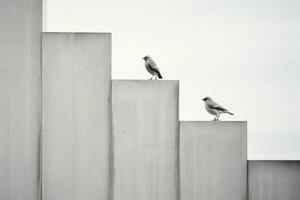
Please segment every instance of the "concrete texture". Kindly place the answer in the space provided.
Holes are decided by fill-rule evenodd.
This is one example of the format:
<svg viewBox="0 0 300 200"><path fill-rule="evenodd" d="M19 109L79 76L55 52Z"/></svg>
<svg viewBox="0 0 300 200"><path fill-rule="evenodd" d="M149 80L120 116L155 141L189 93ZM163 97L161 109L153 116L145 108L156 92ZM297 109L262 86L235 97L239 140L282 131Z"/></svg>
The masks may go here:
<svg viewBox="0 0 300 200"><path fill-rule="evenodd" d="M0 104L0 200L35 200L39 199L39 146L41 122L41 72L40 70L42 18L42 0L0 0L0 89L1 93Z"/></svg>
<svg viewBox="0 0 300 200"><path fill-rule="evenodd" d="M43 33L42 63L43 89L42 107L43 111L43 153L42 172L43 200L104 200L108 199L110 183L109 158L110 138L111 88L111 34L105 34Z"/></svg>
<svg viewBox="0 0 300 200"><path fill-rule="evenodd" d="M179 86L178 81L120 81L116 80L112 82L112 119L114 143L114 200L174 200L179 199L179 181L178 183L179 163L179 143L178 100Z"/></svg>
<svg viewBox="0 0 300 200"><path fill-rule="evenodd" d="M180 163L181 185L181 200L247 200L247 126L246 122L203 122L180 122Z"/></svg>
<svg viewBox="0 0 300 200"><path fill-rule="evenodd" d="M249 200L300 200L300 161L249 161L248 167L249 187Z"/></svg>

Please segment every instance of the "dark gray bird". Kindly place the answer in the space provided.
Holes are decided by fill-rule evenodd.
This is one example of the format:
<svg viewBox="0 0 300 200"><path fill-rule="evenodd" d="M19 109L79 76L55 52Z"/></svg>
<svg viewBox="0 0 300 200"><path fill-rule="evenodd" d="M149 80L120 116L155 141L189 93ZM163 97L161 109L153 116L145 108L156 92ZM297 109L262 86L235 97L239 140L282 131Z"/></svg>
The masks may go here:
<svg viewBox="0 0 300 200"><path fill-rule="evenodd" d="M231 112L230 112L226 109L217 103L209 97L204 97L206 98L202 99L204 101L205 105L205 109L211 114L216 116L213 121L218 121L219 119L220 114L226 113L231 115L235 115Z"/></svg>
<svg viewBox="0 0 300 200"><path fill-rule="evenodd" d="M159 69L153 59L149 56L147 56L143 57L143 58L145 62L145 66L148 72L153 75L150 79L151 81L153 78L154 76L156 81L157 77L160 79L162 79L163 78L161 74Z"/></svg>

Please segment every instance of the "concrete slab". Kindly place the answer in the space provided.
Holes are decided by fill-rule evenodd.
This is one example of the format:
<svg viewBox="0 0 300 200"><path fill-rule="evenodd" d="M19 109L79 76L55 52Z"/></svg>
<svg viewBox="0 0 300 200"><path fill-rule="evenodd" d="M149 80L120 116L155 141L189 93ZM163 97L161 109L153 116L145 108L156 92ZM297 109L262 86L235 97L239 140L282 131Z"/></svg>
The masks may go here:
<svg viewBox="0 0 300 200"><path fill-rule="evenodd" d="M179 133L178 110L178 100L179 86L178 81L125 81L114 80L112 83L112 116L114 144L114 200L174 200L179 199L179 184L178 180L179 168Z"/></svg>
<svg viewBox="0 0 300 200"><path fill-rule="evenodd" d="M181 200L187 200L247 200L247 122L211 122L201 121L199 122L180 122L180 164L181 186Z"/></svg>
<svg viewBox="0 0 300 200"><path fill-rule="evenodd" d="M41 128L41 60L42 4L42 0L0 0L0 25L1 29L0 34L0 90L1 92L0 105L0 200L35 200L39 199L39 144Z"/></svg>
<svg viewBox="0 0 300 200"><path fill-rule="evenodd" d="M81 33L43 33L42 65L43 87L43 159L42 167L43 179L43 200L86 200L90 199L97 200L108 200L110 183L109 159L111 114L111 34Z"/></svg>
<svg viewBox="0 0 300 200"><path fill-rule="evenodd" d="M248 167L249 173L248 175L249 179L249 200L300 200L300 161L249 161Z"/></svg>

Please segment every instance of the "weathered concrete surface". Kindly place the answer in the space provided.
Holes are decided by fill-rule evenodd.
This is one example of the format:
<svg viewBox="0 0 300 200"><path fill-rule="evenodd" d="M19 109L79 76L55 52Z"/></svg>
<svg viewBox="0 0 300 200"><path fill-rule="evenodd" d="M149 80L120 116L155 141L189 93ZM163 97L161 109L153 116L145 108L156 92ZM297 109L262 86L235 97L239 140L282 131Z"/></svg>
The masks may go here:
<svg viewBox="0 0 300 200"><path fill-rule="evenodd" d="M175 200L179 198L179 184L178 180L179 166L179 148L178 98L179 86L178 81L118 81L116 80L112 82L112 119L114 143L114 166L115 170L114 177L114 200Z"/></svg>
<svg viewBox="0 0 300 200"><path fill-rule="evenodd" d="M247 126L246 122L202 122L181 122L180 127L180 163L181 185L181 200L247 200Z"/></svg>
<svg viewBox="0 0 300 200"><path fill-rule="evenodd" d="M37 200L39 197L39 145L41 113L41 72L40 70L42 18L42 0L0 0L0 89L1 93L0 102L0 200Z"/></svg>
<svg viewBox="0 0 300 200"><path fill-rule="evenodd" d="M249 195L249 200L300 200L300 161L249 161L248 167Z"/></svg>
<svg viewBox="0 0 300 200"><path fill-rule="evenodd" d="M104 200L108 199L109 184L109 154L111 102L111 34L103 34L45 33L43 36L42 65L43 87L43 156L42 161L43 185L43 200Z"/></svg>

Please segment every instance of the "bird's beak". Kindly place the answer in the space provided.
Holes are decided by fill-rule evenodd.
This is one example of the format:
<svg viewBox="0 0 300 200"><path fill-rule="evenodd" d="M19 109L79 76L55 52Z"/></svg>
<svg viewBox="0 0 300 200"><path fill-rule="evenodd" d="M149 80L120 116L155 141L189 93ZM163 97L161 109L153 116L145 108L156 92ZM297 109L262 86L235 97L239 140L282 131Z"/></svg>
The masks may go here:
<svg viewBox="0 0 300 200"><path fill-rule="evenodd" d="M204 101L205 101L205 99L201 99Z"/></svg>

